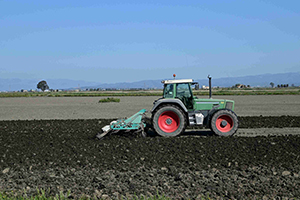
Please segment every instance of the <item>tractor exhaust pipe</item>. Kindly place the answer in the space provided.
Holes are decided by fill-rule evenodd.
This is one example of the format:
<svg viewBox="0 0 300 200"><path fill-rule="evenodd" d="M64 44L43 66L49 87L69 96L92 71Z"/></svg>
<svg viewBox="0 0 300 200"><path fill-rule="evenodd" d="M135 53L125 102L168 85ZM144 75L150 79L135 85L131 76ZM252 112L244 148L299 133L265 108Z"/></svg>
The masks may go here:
<svg viewBox="0 0 300 200"><path fill-rule="evenodd" d="M211 99L212 98L212 94L211 83L211 78L213 78L209 75L208 74L209 84L209 98Z"/></svg>

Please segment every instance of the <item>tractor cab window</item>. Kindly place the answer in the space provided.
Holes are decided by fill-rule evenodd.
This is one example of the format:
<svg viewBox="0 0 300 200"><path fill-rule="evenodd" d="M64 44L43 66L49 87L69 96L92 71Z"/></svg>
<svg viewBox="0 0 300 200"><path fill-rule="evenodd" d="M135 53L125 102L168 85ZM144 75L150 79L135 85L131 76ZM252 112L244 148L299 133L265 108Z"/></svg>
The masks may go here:
<svg viewBox="0 0 300 200"><path fill-rule="evenodd" d="M193 107L192 98L192 93L190 87L191 86L187 83L179 83L176 88L177 94L177 98L181 99L181 100L189 110L191 108Z"/></svg>
<svg viewBox="0 0 300 200"><path fill-rule="evenodd" d="M185 83L180 83L178 84L177 85L177 97L180 98L183 96L189 98L192 96L191 93L190 89L189 84Z"/></svg>
<svg viewBox="0 0 300 200"><path fill-rule="evenodd" d="M173 98L173 84L167 84L166 86L165 84L164 91L164 98Z"/></svg>

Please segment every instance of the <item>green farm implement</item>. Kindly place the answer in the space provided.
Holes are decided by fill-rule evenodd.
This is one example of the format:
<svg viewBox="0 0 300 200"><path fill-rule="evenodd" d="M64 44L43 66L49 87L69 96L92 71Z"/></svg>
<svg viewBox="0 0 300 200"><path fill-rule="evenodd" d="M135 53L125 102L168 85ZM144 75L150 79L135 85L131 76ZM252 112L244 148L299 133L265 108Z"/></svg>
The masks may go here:
<svg viewBox="0 0 300 200"><path fill-rule="evenodd" d="M144 130L146 126L146 125L143 121L142 123L142 119L147 111L146 109L143 109L129 118L125 119L120 119L116 121L113 121L109 124L111 125L107 125L102 128L102 133L99 133L97 136L98 139L101 139L106 135L110 133L115 133L121 131L134 131L141 130L142 135L145 136L146 136L146 134Z"/></svg>
<svg viewBox="0 0 300 200"><path fill-rule="evenodd" d="M151 110L151 125L150 125L157 134L164 137L173 137L182 134L185 130L187 126L198 126L210 128L213 133L220 136L231 136L238 130L238 120L237 116L234 112L234 101L222 99L211 99L211 77L209 77L209 83L210 95L208 99L199 99L192 94L192 85L198 84L191 79L171 80L166 80L161 82L164 84L163 97L158 99L153 102L153 106ZM121 131L140 131L144 137L148 134L145 131L146 125L143 121L146 111L144 108L137 113L127 119L121 119L112 122L108 125L102 128L102 132L97 135L97 138L102 139L105 135Z"/></svg>

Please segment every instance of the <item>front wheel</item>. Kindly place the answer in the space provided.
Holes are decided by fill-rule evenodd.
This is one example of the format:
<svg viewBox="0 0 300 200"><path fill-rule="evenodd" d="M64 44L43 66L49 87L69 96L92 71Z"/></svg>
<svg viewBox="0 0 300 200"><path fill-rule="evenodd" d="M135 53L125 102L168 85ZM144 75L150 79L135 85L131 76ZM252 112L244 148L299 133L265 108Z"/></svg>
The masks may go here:
<svg viewBox="0 0 300 200"><path fill-rule="evenodd" d="M173 137L178 135L185 131L186 123L186 119L184 114L182 110L176 106L174 105L167 105L160 108L153 114L152 118L152 122L154 130L160 135L164 137Z"/></svg>
<svg viewBox="0 0 300 200"><path fill-rule="evenodd" d="M211 129L216 135L223 136L231 136L235 134L238 128L238 119L236 115L233 111L229 110L220 110L213 114L210 124Z"/></svg>

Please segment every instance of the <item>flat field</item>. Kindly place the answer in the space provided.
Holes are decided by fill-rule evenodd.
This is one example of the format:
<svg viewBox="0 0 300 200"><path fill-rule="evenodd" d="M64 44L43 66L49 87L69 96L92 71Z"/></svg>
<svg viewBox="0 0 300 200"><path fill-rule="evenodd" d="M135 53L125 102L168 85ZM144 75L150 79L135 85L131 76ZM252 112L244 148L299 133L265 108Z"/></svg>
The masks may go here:
<svg viewBox="0 0 300 200"><path fill-rule="evenodd" d="M71 194L65 197L76 199L83 195L87 197L119 199L133 199L134 195L152 196L158 193L174 199L300 199L300 193L300 144L300 95L282 95L268 96L214 96L215 99L233 99L236 104L236 112L239 117L239 129L234 137L215 137L208 129L195 129L191 127L180 137L170 138L157 137L150 128L149 137L143 138L136 134L124 133L111 135L100 141L95 138L96 133L113 118L127 117L143 108L151 110L153 101L159 97L154 96L146 97L116 97L121 99L120 103L98 103L99 99L107 97L42 97L20 98L0 98L0 192L12 192L24 196L36 195L36 188L44 189L47 195L53 196L60 193L67 194L67 190L71 190Z"/></svg>
<svg viewBox="0 0 300 200"><path fill-rule="evenodd" d="M153 101L160 97L154 96L136 96L134 97L128 96L122 97L114 97L122 100L118 103L98 103L99 99L107 97L41 97L7 98L0 98L0 120L22 120L45 119L98 119L103 118L107 119L128 117L140 110L146 108L149 112L153 105ZM238 116L279 116L283 115L300 116L300 95L265 95L223 96L213 96L214 99L230 99L235 101L235 111ZM207 96L198 96L198 98L207 98Z"/></svg>

